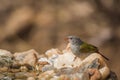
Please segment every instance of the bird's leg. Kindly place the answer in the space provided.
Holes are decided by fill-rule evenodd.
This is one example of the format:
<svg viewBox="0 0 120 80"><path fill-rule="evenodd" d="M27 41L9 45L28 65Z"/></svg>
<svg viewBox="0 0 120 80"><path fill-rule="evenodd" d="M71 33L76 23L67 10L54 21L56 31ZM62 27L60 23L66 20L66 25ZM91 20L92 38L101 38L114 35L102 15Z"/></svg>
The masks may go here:
<svg viewBox="0 0 120 80"><path fill-rule="evenodd" d="M77 58L77 56L75 56L73 61L75 61Z"/></svg>
<svg viewBox="0 0 120 80"><path fill-rule="evenodd" d="M66 48L67 52L68 51L72 48L70 48L70 44L69 42Z"/></svg>

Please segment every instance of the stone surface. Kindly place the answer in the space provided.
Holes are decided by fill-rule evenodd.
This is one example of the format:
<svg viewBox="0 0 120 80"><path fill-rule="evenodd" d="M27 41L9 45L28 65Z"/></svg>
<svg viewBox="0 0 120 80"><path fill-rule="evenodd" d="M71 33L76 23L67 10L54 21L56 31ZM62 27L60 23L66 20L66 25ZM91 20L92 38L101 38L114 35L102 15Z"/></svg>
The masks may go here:
<svg viewBox="0 0 120 80"><path fill-rule="evenodd" d="M12 59L13 57L12 53L6 50L0 49L0 67L10 67L8 66L12 65L13 61Z"/></svg>
<svg viewBox="0 0 120 80"><path fill-rule="evenodd" d="M75 56L69 49L68 45L67 48L64 50L59 52L62 52L62 54L56 53L59 51L56 49L52 49L47 51L46 54L49 57L47 58L43 58L39 59L39 62L42 63L43 61L44 65L45 66L42 66L42 71L45 72L41 74L40 73L39 78L47 79L51 77L51 79L54 79L55 76L57 76L57 78L61 78L62 74L64 77L64 78L68 79L71 78L69 79L75 78L72 80L76 79L87 80L93 80L104 79L110 74L110 70L107 65L103 58L102 57L102 56L97 53L94 53L88 56L83 60L82 59L77 57L77 59ZM47 76L47 75L51 73L48 71L52 71L51 75ZM53 55L48 55L48 54L52 54ZM47 64L44 63L46 62ZM41 65L43 64L39 64ZM90 74L90 78L89 76Z"/></svg>
<svg viewBox="0 0 120 80"><path fill-rule="evenodd" d="M83 59L80 58L82 57L76 57L71 51L68 44L67 48L65 50L61 51L58 49L51 49L46 51L45 54L46 55L39 55L36 51L32 49L24 52L19 52L12 55L9 51L4 51L6 50L1 51L2 53L0 56L0 62L2 66L0 69L0 80L36 80L36 79L41 80L117 80L117 77L115 73L110 71L110 70L102 56L97 53L93 53ZM5 56L8 52L9 56ZM14 55L14 59L13 57ZM4 54L5 52L5 55Z"/></svg>
<svg viewBox="0 0 120 80"><path fill-rule="evenodd" d="M35 66L36 63L38 58L38 53L34 50L33 49L23 52L16 52L14 55L15 60L19 63L18 64L24 65L27 64L33 66Z"/></svg>
<svg viewBox="0 0 120 80"><path fill-rule="evenodd" d="M11 52L6 50L0 49L0 56L5 56L12 57L13 56Z"/></svg>
<svg viewBox="0 0 120 80"><path fill-rule="evenodd" d="M28 77L27 80L35 80L35 78L33 77Z"/></svg>

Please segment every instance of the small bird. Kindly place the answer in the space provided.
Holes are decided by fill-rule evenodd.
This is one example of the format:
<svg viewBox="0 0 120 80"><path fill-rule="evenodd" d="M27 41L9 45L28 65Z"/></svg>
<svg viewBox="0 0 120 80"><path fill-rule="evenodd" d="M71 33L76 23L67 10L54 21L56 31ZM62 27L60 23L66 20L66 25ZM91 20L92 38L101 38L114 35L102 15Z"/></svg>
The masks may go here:
<svg viewBox="0 0 120 80"><path fill-rule="evenodd" d="M65 39L70 43L70 47L73 54L77 56L75 57L77 57L83 54L86 55L87 55L87 53L91 54L92 53L96 53L94 52L98 53L107 60L109 60L109 59L99 52L98 48L95 46L87 43L81 40L79 37L75 36L69 36Z"/></svg>

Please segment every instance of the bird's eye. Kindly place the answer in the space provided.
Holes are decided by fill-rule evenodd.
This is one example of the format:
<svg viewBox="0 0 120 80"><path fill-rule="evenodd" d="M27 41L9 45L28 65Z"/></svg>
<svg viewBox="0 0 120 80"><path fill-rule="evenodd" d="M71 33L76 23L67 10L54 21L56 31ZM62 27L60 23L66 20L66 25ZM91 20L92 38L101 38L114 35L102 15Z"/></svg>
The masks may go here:
<svg viewBox="0 0 120 80"><path fill-rule="evenodd" d="M72 39L71 37L70 39Z"/></svg>

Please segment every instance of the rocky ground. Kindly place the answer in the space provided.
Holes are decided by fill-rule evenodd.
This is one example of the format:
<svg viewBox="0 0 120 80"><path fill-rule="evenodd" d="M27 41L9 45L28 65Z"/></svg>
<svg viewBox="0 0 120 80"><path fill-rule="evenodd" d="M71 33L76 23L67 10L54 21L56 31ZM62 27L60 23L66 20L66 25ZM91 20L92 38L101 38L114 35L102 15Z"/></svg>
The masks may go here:
<svg viewBox="0 0 120 80"><path fill-rule="evenodd" d="M70 50L66 49L62 51L61 51L57 49L51 49L47 51L46 51L45 55L40 55L33 49L23 52L17 52L13 54L10 52L6 50L2 50L1 48L0 53L0 80L117 80L117 77L115 73L111 71L110 70L105 61L99 54L95 53L92 54L87 57L83 60L80 58L76 58Z"/></svg>

